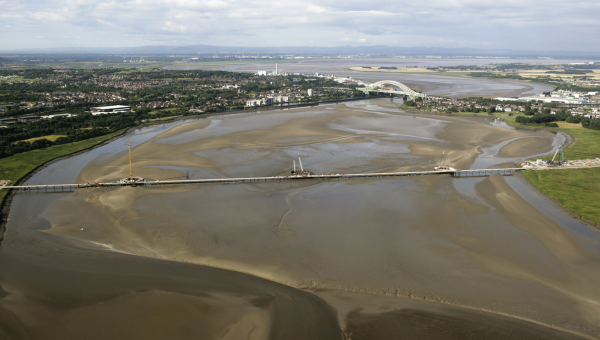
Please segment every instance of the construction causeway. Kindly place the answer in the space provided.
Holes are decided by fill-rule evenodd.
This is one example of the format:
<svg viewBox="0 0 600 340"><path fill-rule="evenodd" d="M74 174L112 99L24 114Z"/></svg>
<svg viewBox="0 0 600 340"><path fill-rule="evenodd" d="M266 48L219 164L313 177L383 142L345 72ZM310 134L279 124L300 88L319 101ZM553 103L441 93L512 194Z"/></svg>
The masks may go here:
<svg viewBox="0 0 600 340"><path fill-rule="evenodd" d="M153 181L149 180L140 181L95 183L75 184L58 184L36 185L0 186L0 189L15 189L19 191L40 192L72 191L76 189L85 188L115 187L132 186L176 185L194 184L238 183L261 182L295 180L338 179L389 177L422 176L425 175L442 175L446 174L458 177L475 176L488 176L493 174L510 175L517 171L526 170L523 168L500 168L498 169L451 170L402 172L380 173L340 174L315 174L283 176L256 177L234 178L200 179L162 180Z"/></svg>

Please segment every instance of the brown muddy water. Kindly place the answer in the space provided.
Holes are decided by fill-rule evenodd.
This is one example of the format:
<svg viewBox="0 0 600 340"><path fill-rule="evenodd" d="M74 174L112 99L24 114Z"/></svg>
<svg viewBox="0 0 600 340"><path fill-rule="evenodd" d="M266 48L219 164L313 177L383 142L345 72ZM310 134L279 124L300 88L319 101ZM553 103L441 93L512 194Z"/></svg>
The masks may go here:
<svg viewBox="0 0 600 340"><path fill-rule="evenodd" d="M13 199L5 239L0 247L0 339L242 339L576 339L600 337L600 291L596 288L600 278L598 233L569 218L513 177L454 178L444 175L389 179L313 180L273 183L81 189L74 193L18 194ZM399 110L390 98L297 109L212 117L143 128L102 147L52 165L29 180L29 184L116 180L128 175L126 142L133 137L133 174L152 179L281 175L290 172L293 158L299 154L305 167L316 173L344 173L432 169L445 151L445 164L461 168L486 168L552 152L566 137L543 131L513 129L489 119L422 115Z"/></svg>

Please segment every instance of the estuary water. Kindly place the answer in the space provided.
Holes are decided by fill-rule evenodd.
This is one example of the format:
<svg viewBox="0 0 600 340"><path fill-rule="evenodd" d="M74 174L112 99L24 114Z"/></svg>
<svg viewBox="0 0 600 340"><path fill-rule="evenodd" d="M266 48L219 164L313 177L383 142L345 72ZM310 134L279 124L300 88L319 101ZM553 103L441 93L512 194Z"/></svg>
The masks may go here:
<svg viewBox="0 0 600 340"><path fill-rule="evenodd" d="M463 178L439 175L427 176L341 180L306 180L285 182L79 189L75 192L16 195L12 204L5 238L0 248L0 339L104 339L108 338L155 339L403 339L579 339L600 337L598 280L600 275L598 233L563 214L512 176ZM210 117L141 128L102 147L53 164L30 178L29 184L118 180L129 175L126 141L132 137L133 174L149 179L239 177L289 174L293 159L301 156L304 168L317 173L344 173L427 170L441 163L463 169L498 166L552 152L566 137L546 131L509 129L486 118L435 116L403 111L393 99L376 99L303 108Z"/></svg>
<svg viewBox="0 0 600 340"><path fill-rule="evenodd" d="M350 77L369 82L376 82L382 80L394 80L405 84L415 90L434 96L439 96L455 98L476 97L514 97L539 94L554 90L551 86L539 84L515 81L504 81L489 79L480 79L433 74L413 73L365 72L348 70L352 67L368 66L375 67L385 66L408 67L437 67L467 65L473 65L482 66L499 63L531 63L542 62L538 59L500 59L488 58L466 59L454 58L450 59L440 58L345 58L343 59L309 59L296 62L278 64L279 72L310 74L317 73L342 77ZM275 63L263 63L251 64L222 64L199 66L191 66L190 69L222 70L240 72L250 72L254 73L260 70L270 70L275 71ZM187 69L188 65L167 67L171 69ZM554 63L568 63L573 61L565 60L553 60Z"/></svg>

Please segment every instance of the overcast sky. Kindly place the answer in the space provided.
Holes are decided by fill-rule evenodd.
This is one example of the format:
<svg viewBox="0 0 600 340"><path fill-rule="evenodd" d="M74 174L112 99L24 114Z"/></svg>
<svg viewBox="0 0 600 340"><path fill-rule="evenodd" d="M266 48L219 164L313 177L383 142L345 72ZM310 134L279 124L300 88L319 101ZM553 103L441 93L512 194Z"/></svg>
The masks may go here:
<svg viewBox="0 0 600 340"><path fill-rule="evenodd" d="M57 47L126 47L152 45L187 45L202 44L228 46L313 46L372 45L446 47L504 48L527 50L582 51L600 51L600 1L554 0L537 1L515 0L466 0L400 1L346 0L342 1L194 0L0 0L0 50Z"/></svg>

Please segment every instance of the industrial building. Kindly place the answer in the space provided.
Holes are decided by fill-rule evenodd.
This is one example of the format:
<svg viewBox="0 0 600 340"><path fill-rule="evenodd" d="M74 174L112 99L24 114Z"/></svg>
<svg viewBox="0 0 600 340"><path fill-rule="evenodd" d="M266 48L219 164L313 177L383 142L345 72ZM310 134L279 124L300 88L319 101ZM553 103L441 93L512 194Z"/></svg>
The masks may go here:
<svg viewBox="0 0 600 340"><path fill-rule="evenodd" d="M94 115L102 114L123 113L130 112L131 110L131 106L117 105L112 105L114 106L94 107L90 108L90 112Z"/></svg>

